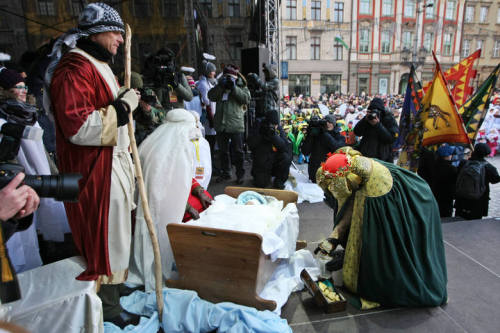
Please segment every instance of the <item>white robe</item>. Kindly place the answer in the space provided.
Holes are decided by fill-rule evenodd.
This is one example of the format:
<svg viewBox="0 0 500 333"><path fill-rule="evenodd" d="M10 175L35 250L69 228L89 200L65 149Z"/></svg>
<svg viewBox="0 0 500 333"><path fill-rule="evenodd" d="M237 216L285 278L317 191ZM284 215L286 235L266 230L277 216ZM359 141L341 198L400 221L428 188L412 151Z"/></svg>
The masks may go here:
<svg viewBox="0 0 500 333"><path fill-rule="evenodd" d="M176 277L174 259L166 228L168 223L181 223L184 213L192 182L193 158L193 144L191 140L199 131L196 127L195 119L191 113L183 109L174 109L167 113L166 122L160 126L143 141L139 148L139 152L151 216L157 232L160 248L163 278ZM144 284L147 292L155 289L154 262L152 244L144 217L142 202L139 197L133 244L133 254L131 260L128 282Z"/></svg>

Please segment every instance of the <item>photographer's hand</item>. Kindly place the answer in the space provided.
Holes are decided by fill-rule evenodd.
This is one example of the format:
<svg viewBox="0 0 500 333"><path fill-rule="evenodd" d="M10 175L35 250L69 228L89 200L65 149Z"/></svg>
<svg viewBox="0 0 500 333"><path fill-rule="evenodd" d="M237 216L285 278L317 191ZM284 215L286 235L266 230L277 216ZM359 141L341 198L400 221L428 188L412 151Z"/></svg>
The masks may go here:
<svg viewBox="0 0 500 333"><path fill-rule="evenodd" d="M23 173L20 173L8 184L4 188L0 190L0 202L3 202L0 206L0 220L5 221L13 217L17 217L20 218L29 215L35 211L39 203L39 198L35 191L26 185L16 188L21 184L25 177Z"/></svg>
<svg viewBox="0 0 500 333"><path fill-rule="evenodd" d="M373 126L377 125L380 121L378 117L378 115L374 114L374 118L372 119L367 118L368 123Z"/></svg>

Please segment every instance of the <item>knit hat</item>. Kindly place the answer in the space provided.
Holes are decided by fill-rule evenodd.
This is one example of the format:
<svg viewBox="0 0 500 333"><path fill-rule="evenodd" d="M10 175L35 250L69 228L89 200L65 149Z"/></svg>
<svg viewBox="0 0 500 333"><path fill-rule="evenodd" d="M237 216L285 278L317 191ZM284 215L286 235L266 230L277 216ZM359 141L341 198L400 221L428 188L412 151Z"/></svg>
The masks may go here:
<svg viewBox="0 0 500 333"><path fill-rule="evenodd" d="M13 70L5 68L6 67L1 67L0 70L0 86L6 90L13 88L16 84L20 82L24 82L24 78L17 72Z"/></svg>
<svg viewBox="0 0 500 333"><path fill-rule="evenodd" d="M216 66L212 63L208 61L204 60L203 59L202 66L202 71L203 75L208 76L211 72L215 72L216 70Z"/></svg>
<svg viewBox="0 0 500 333"><path fill-rule="evenodd" d="M437 151L438 156L443 157L450 156L453 154L453 150L454 150L451 146L447 145L443 145L439 147Z"/></svg>
<svg viewBox="0 0 500 333"><path fill-rule="evenodd" d="M477 158L483 158L487 156L491 153L491 148L485 143L478 143L474 146L474 150L472 154L472 157Z"/></svg>
<svg viewBox="0 0 500 333"><path fill-rule="evenodd" d="M104 3L97 2L88 4L83 10L78 19L78 28L84 33L90 35L105 32L114 31L125 32L123 22L118 12L110 6Z"/></svg>
<svg viewBox="0 0 500 333"><path fill-rule="evenodd" d="M336 120L335 116L334 116L330 114L327 115L323 118L328 122L333 123L331 124L336 124Z"/></svg>
<svg viewBox="0 0 500 333"><path fill-rule="evenodd" d="M237 77L239 73L239 67L235 65L231 64L224 66L223 74L227 74L232 75Z"/></svg>
<svg viewBox="0 0 500 333"><path fill-rule="evenodd" d="M195 81L192 76L186 76L186 78L188 82L189 86L193 86L195 85Z"/></svg>
<svg viewBox="0 0 500 333"><path fill-rule="evenodd" d="M368 107L368 110L374 110L385 111L385 104L383 100L380 98L376 97L374 98L373 98Z"/></svg>

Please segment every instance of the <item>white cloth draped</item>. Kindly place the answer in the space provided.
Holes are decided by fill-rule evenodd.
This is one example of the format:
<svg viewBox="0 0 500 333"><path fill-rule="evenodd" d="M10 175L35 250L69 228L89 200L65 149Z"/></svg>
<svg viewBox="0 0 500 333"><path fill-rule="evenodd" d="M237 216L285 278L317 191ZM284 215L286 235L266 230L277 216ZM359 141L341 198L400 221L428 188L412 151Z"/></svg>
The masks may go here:
<svg viewBox="0 0 500 333"><path fill-rule="evenodd" d="M43 265L39 253L39 248L37 234L37 228L45 240L54 241L64 241L64 234L70 232L65 210L62 202L55 201L53 198L41 198L39 208L33 213L33 223L28 229L13 234L7 243L10 258L16 272L21 272ZM22 139L17 158L19 164L23 166L27 175L49 175L51 174L49 165L42 140L30 140ZM7 121L4 119L0 119L0 127ZM40 127L37 121L33 126Z"/></svg>
<svg viewBox="0 0 500 333"><path fill-rule="evenodd" d="M160 126L142 142L139 148L139 152L151 215L159 239L163 277L170 278L174 276L174 260L166 229L168 223L180 223L183 217L192 182L193 158L193 144L189 139L194 138L193 133L198 132L195 119L191 113L183 109L174 109L167 113L166 122ZM153 251L151 241L144 217L142 202L139 200L137 212L130 271L128 282L144 284L146 291L155 290Z"/></svg>

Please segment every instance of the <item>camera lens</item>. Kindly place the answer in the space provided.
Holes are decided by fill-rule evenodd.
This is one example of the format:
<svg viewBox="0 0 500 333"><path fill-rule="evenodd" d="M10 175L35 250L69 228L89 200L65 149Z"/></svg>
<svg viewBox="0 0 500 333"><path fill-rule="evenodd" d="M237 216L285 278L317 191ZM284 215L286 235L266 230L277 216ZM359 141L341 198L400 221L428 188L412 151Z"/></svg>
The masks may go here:
<svg viewBox="0 0 500 333"><path fill-rule="evenodd" d="M63 174L65 175L46 176L25 175L24 183L34 189L40 197L52 197L56 200L61 201L66 201L75 202L78 200L79 188L78 182L81 177L81 174Z"/></svg>

